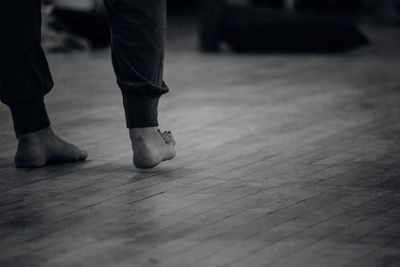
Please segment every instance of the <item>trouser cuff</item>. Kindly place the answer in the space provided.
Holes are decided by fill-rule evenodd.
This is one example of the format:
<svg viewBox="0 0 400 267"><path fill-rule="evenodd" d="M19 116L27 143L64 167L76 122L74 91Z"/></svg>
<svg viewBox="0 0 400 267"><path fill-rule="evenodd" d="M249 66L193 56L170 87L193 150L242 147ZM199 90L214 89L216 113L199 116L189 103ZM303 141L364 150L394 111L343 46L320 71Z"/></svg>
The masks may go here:
<svg viewBox="0 0 400 267"><path fill-rule="evenodd" d="M50 122L45 106L43 97L32 99L19 101L11 103L8 103L9 108L10 108L13 120L14 128L16 135L26 134L40 130L50 126Z"/></svg>
<svg viewBox="0 0 400 267"><path fill-rule="evenodd" d="M123 94L123 103L125 111L126 122L127 128L158 127L158 104L160 96L151 97L135 96Z"/></svg>

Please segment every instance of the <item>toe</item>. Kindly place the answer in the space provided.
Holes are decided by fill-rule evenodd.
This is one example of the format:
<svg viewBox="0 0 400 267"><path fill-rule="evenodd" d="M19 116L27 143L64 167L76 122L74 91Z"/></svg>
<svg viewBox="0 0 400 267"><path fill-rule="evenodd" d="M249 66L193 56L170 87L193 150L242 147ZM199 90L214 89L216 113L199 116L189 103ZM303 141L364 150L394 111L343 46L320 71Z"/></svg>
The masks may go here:
<svg viewBox="0 0 400 267"><path fill-rule="evenodd" d="M167 137L168 133L167 132L163 132L162 134L161 132L161 135L163 139Z"/></svg>
<svg viewBox="0 0 400 267"><path fill-rule="evenodd" d="M67 159L68 158L72 161L81 161L86 159L87 157L87 152L83 150L82 150L77 147L73 145L71 145L71 150L72 150L70 155L65 155Z"/></svg>
<svg viewBox="0 0 400 267"><path fill-rule="evenodd" d="M87 157L87 152L79 149L79 148L74 145L64 142L63 141L62 146L57 147L51 151L49 159L49 161L62 163L63 162L71 162L82 161L86 159Z"/></svg>
<svg viewBox="0 0 400 267"><path fill-rule="evenodd" d="M168 143L166 144L171 145L172 141L173 143L173 139L171 135L172 134L167 134L164 139L165 143Z"/></svg>
<svg viewBox="0 0 400 267"><path fill-rule="evenodd" d="M175 146L176 143L174 138L171 132L169 130L167 133L167 140L169 140L165 142L167 142L167 144L174 146Z"/></svg>
<svg viewBox="0 0 400 267"><path fill-rule="evenodd" d="M163 132L161 135L163 139L166 143L168 143L171 137L171 135L167 132Z"/></svg>
<svg viewBox="0 0 400 267"><path fill-rule="evenodd" d="M82 161L86 159L87 159L88 155L87 151L83 150L80 150L80 154L78 160L78 161Z"/></svg>

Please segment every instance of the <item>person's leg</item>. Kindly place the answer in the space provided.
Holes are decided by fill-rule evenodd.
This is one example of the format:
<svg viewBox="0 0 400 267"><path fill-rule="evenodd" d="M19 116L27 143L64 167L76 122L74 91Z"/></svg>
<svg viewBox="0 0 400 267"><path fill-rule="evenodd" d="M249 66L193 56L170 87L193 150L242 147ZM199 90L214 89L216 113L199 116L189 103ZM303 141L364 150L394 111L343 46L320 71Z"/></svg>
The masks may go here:
<svg viewBox="0 0 400 267"><path fill-rule="evenodd" d="M0 33L3 37L0 43L0 100L10 107L13 120L15 132L19 142L15 159L16 167L37 167L45 165L48 161L74 161L86 158L86 153L81 151L74 146L63 141L52 132L44 101L44 95L51 90L53 83L48 64L40 43L41 35L41 0L15 0L11 1L0 1Z"/></svg>
<svg viewBox="0 0 400 267"><path fill-rule="evenodd" d="M165 0L104 0L108 18L110 23L112 35L111 42L113 64L118 84L121 89L126 118L126 122L129 129L134 155L134 163L137 168L150 168L158 165L161 161L172 159L175 155L174 142L170 131L162 134L158 131L157 109L160 96L168 92L168 88L163 80L164 54L166 27L166 5Z"/></svg>

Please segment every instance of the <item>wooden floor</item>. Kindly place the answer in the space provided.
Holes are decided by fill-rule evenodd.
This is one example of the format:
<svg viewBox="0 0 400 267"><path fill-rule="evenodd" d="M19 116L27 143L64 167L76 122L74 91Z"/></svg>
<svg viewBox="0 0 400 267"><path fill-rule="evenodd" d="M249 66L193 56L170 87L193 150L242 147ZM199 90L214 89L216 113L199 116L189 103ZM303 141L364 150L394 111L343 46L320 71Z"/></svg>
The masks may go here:
<svg viewBox="0 0 400 267"><path fill-rule="evenodd" d="M166 77L172 92L162 98L160 109L161 129L172 129L177 140L178 158L151 170L141 171L131 167L131 152L121 104L121 99L110 63L108 50L91 53L59 54L48 55L57 87L46 98L54 129L64 138L81 146L89 152L89 160L79 164L54 165L34 170L13 168L13 159L16 143L7 109L2 104L0 111L0 266L230 266L234 267L283 266L400 266L400 29L366 29L372 40L371 46L349 53L333 55L303 54L234 54L226 50L218 55L197 52L193 26L171 24L166 67Z"/></svg>

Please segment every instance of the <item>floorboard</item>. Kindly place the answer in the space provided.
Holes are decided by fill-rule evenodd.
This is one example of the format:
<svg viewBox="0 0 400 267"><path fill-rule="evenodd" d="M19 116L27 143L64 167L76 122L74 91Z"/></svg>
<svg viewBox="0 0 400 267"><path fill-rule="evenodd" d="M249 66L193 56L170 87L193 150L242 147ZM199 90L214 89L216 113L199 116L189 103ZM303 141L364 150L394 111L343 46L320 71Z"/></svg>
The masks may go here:
<svg viewBox="0 0 400 267"><path fill-rule="evenodd" d="M364 28L372 40L370 46L342 54L236 54L226 49L215 55L198 52L193 23L172 20L170 25L165 77L172 91L163 97L159 108L161 129L172 129L177 141L177 159L150 170L137 170L132 167L129 139L125 126L121 96L115 82L108 49L88 53L50 54L49 59L56 86L46 99L53 127L64 138L77 144L89 152L88 161L77 164L51 165L38 169L15 169L13 164L16 142L9 113L3 104L0 111L0 266L169 266L214 267L233 266L398 266L400 262L400 83L398 71L400 67L400 35L398 29Z"/></svg>

